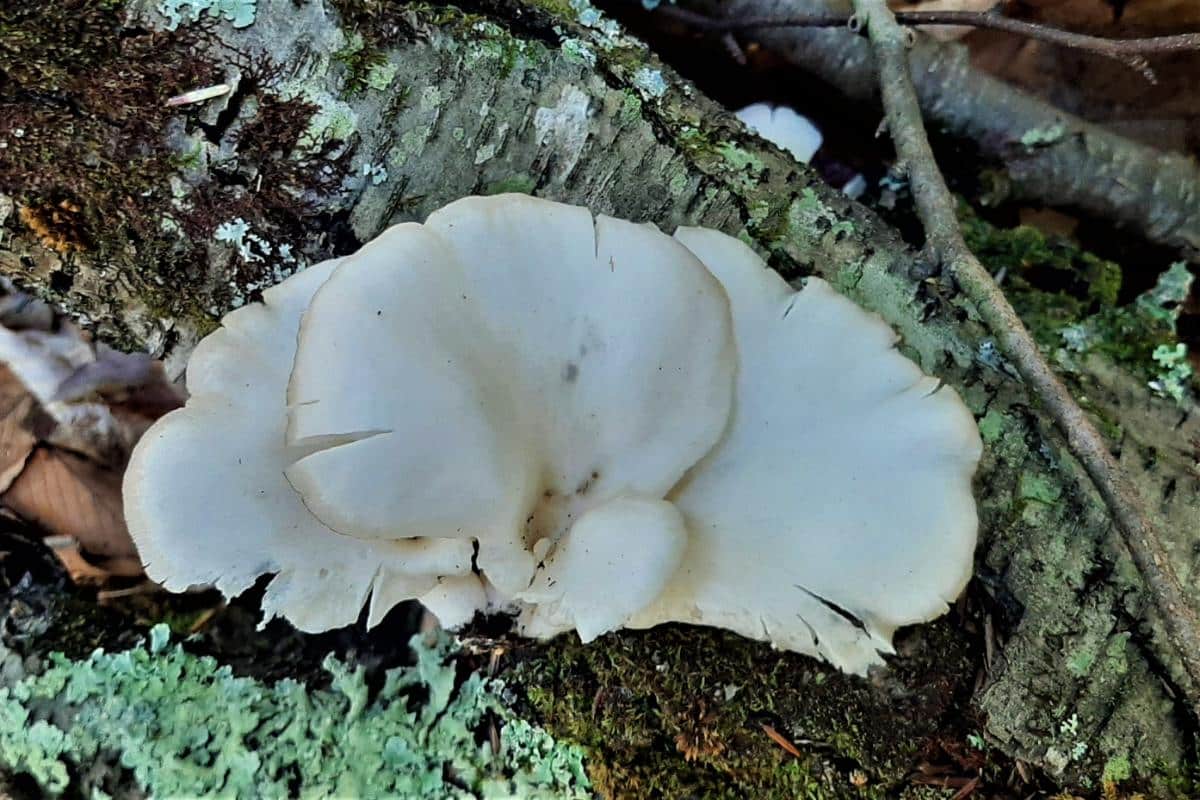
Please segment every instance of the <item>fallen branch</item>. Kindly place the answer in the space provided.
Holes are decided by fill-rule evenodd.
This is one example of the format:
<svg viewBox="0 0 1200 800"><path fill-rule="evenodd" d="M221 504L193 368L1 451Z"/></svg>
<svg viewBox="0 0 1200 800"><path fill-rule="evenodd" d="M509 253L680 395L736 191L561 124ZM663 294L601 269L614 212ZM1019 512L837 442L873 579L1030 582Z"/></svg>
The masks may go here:
<svg viewBox="0 0 1200 800"><path fill-rule="evenodd" d="M1140 38L1110 38L1068 31L1033 22L1011 18L994 12L950 11L895 11L894 16L897 23L906 26L962 26L996 30L1073 49L1079 49L1115 59L1141 72L1150 80L1154 79L1145 56L1200 51L1200 32ZM702 14L672 6L662 6L662 12L700 30L716 34L758 29L838 27L849 25L854 18L851 14L818 11L794 15L715 19Z"/></svg>
<svg viewBox="0 0 1200 800"><path fill-rule="evenodd" d="M965 46L920 35L908 56L922 112L940 131L975 142L981 157L1003 163L1011 198L1076 209L1132 229L1147 240L1169 246L1188 259L1200 259L1200 166L1186 155L1161 152L1063 111L972 66ZM755 41L808 73L817 76L853 102L877 102L877 86L869 43L843 26L847 19L845 3L835 0L698 0L693 8L720 17L707 19L716 23L741 25L752 19L812 17L816 20L839 20L837 27L762 29L755 34ZM713 35L732 38L733 34L714 30Z"/></svg>
<svg viewBox="0 0 1200 800"><path fill-rule="evenodd" d="M1168 637L1191 681L1189 704L1200 717L1200 621L1186 597L1155 528L1150 523L1136 489L1120 469L1105 442L1040 353L1036 343L981 263L967 247L956 219L954 201L934 160L910 73L909 52L911 32L901 27L883 0L854 0L855 10L865 25L876 59L879 82L890 135L905 170L926 235L926 249L935 262L944 265L973 304L1007 356L1066 436L1071 452L1079 459L1106 503L1162 617Z"/></svg>

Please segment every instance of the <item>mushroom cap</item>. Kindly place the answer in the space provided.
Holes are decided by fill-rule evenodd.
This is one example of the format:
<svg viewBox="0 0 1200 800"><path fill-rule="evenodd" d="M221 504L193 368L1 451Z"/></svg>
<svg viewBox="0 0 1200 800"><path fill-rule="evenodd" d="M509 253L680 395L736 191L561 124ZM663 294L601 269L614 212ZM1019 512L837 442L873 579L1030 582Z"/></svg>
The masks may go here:
<svg viewBox="0 0 1200 800"><path fill-rule="evenodd" d="M432 214L425 224L396 226L346 262L316 294L304 317L289 393L292 412L288 441L312 450L288 468L288 476L317 516L343 534L373 541L422 535L473 538L479 542L477 565L503 594L513 598L535 578L534 544L551 548L587 510L624 494L661 498L720 437L728 417L735 367L727 299L718 282L685 247L652 227L592 215L588 210L518 195L462 199Z"/></svg>
<svg viewBox="0 0 1200 800"><path fill-rule="evenodd" d="M664 500L640 497L618 497L583 513L546 558L532 586L516 597L527 605L519 626L524 636L545 637L574 627L585 644L602 634L624 626L632 616L656 598L679 567L688 536L684 518L675 506Z"/></svg>
<svg viewBox="0 0 1200 800"><path fill-rule="evenodd" d="M318 265L265 292L264 302L235 311L197 348L189 365L190 401L155 424L136 449L125 479L126 517L150 576L175 589L210 583L232 596L273 571L263 607L310 631L353 622L370 595L368 622L374 625L398 602L419 597L448 628L467 622L478 609L519 608L521 632L543 637L574 628L586 642L612 629L681 621L722 627L862 673L889 651L895 627L940 616L970 576L977 522L970 481L982 449L974 420L957 395L898 353L892 329L815 278L795 292L745 244L711 230L684 228L671 239L657 230L519 194L459 200L418 224L394 226L352 256Z"/></svg>
<svg viewBox="0 0 1200 800"><path fill-rule="evenodd" d="M684 227L675 234L719 278L731 301L739 362L732 419L723 439L668 496L686 517L689 535L682 564L662 594L630 622L632 628L678 621L718 626L792 650L822 657L847 672L862 673L890 649L895 627L928 620L943 613L969 579L978 525L970 482L982 449L974 418L953 390L927 375L895 349L898 337L881 319L837 294L827 283L813 277L796 293L745 244L715 231Z"/></svg>
<svg viewBox="0 0 1200 800"><path fill-rule="evenodd" d="M249 305L227 315L221 328L199 343L188 365L188 381L192 394L185 407L162 417L141 439L126 470L123 488L127 524L150 577L174 591L211 583L228 596L240 594L265 573L276 573L263 598L264 620L283 615L302 630L318 631L353 623L373 587L382 591L404 576L410 598L432 589L440 576L470 573L472 552L470 541L430 538L371 542L338 535L313 516L283 475L293 456L285 444L285 396L301 315L316 290L342 262L335 260L313 266L264 293L264 303ZM372 611L373 623L383 615Z"/></svg>
<svg viewBox="0 0 1200 800"><path fill-rule="evenodd" d="M736 116L750 129L768 141L787 151L800 163L809 163L823 141L823 137L819 129L808 119L787 106L773 106L767 103L755 103L736 112Z"/></svg>

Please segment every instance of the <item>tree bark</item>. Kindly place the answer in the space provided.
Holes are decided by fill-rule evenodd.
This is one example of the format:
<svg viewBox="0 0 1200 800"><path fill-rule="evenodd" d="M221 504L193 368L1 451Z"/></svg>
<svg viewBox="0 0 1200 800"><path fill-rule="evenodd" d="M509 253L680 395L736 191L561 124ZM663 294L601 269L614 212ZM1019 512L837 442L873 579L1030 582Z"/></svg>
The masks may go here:
<svg viewBox="0 0 1200 800"><path fill-rule="evenodd" d="M1178 702L1179 665L1165 658L1160 620L1142 616L1141 586L1099 498L1014 374L994 358L977 313L870 212L823 186L815 175L758 139L589 6L546 0L485 2L472 12L394 2L259 0L253 25L236 29L226 20L182 27L163 58L184 54L213 69L206 82L230 84L230 93L203 105L173 108L140 145L171 166L146 178L133 209L139 241L98 241L94 231L73 247L71 226L42 224L106 211L57 207L52 186L10 177L0 188L0 270L75 312L103 338L156 351L178 372L191 346L225 312L306 262L348 252L396 221L418 219L458 196L521 190L670 229L680 224L705 225L750 239L788 278L817 273L900 331L905 353L958 390L982 422L986 453L976 482L982 528L972 600L992 637L985 648L983 631L913 635L946 685L970 688L976 677L949 640L988 654L972 703L987 739L1002 751L1074 781L1129 767L1138 775L1179 778L1195 744L1196 726ZM1200 416L1152 395L1142 382L1097 355L1065 375L1099 420L1121 424L1114 448L1156 510L1184 584L1194 587L1200 543L1200 490L1192 442L1200 441ZM874 685L834 675L809 660L771 654L761 645L734 643L762 663L795 665L841 691L847 718L895 719L931 675L907 668L905 657ZM899 783L942 718L845 733L820 759L856 761L884 783ZM166 23L149 0L127 6L126 35L135 39ZM818 725L801 710L778 722L793 739ZM146 90L159 101L198 87L166 78ZM908 738L898 759L870 758L886 735ZM43 102L8 83L0 88L9 106ZM32 158L9 129L5 133L10 158ZM673 652L665 671L694 669L691 658ZM71 203L87 205L91 194L63 185ZM54 159L83 158L63 144ZM620 638L589 647L625 647Z"/></svg>

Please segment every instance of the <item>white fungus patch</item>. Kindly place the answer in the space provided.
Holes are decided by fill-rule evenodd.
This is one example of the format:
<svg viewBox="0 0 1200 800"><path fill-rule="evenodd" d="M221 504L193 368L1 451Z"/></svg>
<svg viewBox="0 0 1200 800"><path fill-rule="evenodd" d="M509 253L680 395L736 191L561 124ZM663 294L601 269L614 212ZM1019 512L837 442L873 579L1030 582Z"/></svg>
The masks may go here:
<svg viewBox="0 0 1200 800"><path fill-rule="evenodd" d="M815 278L795 292L742 243L712 230L682 229L670 238L657 230L520 194L455 201L425 221L395 226L351 256L312 267L264 293L264 301L232 313L198 346L188 368L191 401L150 429L135 453L125 480L127 518L150 575L172 589L210 583L232 596L273 572L263 605L308 631L348 624L365 605L372 625L401 600L420 598L447 627L465 624L478 610L512 610L524 635L547 636L574 629L586 641L618 628L684 622L722 627L862 673L889 652L894 629L942 615L970 574L977 524L970 483L981 448L974 420L955 394L898 353L893 330Z"/></svg>
<svg viewBox="0 0 1200 800"><path fill-rule="evenodd" d="M808 163L822 144L823 137L820 131L811 121L794 110L785 106L775 106L765 103L755 103L740 110L735 114L747 127L765 139L787 151L799 162Z"/></svg>

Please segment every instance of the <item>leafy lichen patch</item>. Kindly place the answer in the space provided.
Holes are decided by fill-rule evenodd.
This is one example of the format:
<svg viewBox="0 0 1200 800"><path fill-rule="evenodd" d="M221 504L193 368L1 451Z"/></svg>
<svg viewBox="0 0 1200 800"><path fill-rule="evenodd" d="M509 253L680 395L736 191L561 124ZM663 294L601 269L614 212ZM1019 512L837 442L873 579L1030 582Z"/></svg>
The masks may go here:
<svg viewBox="0 0 1200 800"><path fill-rule="evenodd" d="M446 636L413 637L416 665L389 670L381 690L371 698L362 672L329 657L324 664L332 679L329 690L311 690L291 679L269 685L236 675L209 657L198 657L168 643L165 625L152 630L150 646L112 654L98 651L80 662L56 654L48 669L0 690L0 759L8 769L29 773L45 791L56 795L68 787L72 774L85 776L95 761L116 757L139 789L153 796L306 796L493 798L581 798L590 796L581 749L558 743L542 730L514 716L498 697L503 685L474 673L459 681L451 642ZM498 746L479 734L495 724Z"/></svg>

